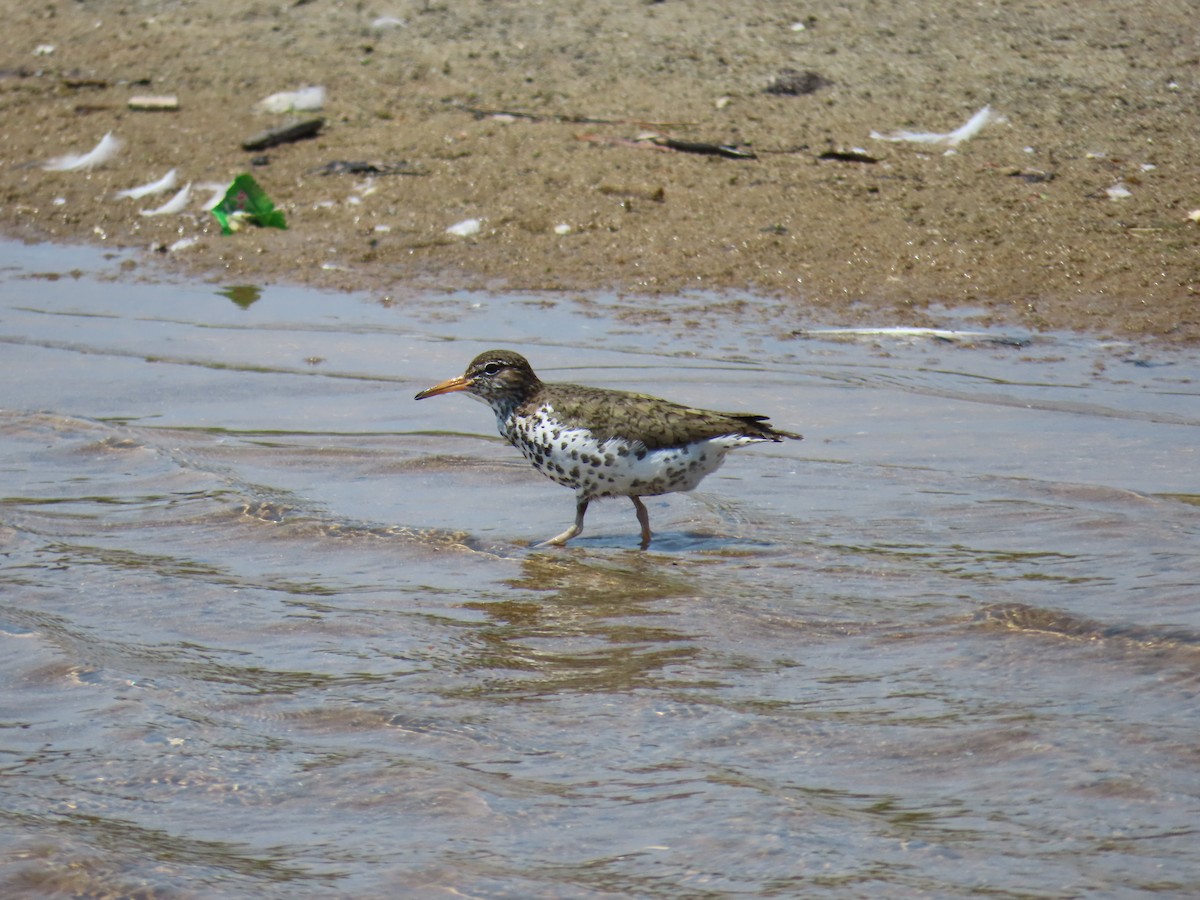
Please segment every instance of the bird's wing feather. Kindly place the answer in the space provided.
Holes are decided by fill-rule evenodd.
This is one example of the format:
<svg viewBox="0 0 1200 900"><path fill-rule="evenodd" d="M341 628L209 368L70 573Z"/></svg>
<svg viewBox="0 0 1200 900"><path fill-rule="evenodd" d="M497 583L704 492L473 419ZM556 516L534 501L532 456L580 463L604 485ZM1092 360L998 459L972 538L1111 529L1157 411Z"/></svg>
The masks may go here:
<svg viewBox="0 0 1200 900"><path fill-rule="evenodd" d="M732 435L738 435L772 441L800 437L788 432L778 431L769 425L767 416L742 413L728 413L692 407L644 394L571 385L569 391L547 390L546 397L567 425L589 427L600 440L620 438L654 449L681 445L693 441Z"/></svg>

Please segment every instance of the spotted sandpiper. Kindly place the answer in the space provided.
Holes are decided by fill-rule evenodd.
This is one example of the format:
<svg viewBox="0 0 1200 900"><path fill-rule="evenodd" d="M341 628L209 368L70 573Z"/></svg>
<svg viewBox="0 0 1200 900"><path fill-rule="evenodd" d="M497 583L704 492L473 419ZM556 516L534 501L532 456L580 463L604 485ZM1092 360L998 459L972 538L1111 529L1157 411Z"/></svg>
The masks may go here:
<svg viewBox="0 0 1200 900"><path fill-rule="evenodd" d="M770 426L766 416L698 409L648 395L572 384L541 382L524 356L511 351L491 350L476 356L462 376L449 379L416 394L417 400L462 390L488 403L496 414L499 432L545 476L576 491L576 517L573 525L544 544L562 545L582 532L585 513L591 500L604 497L628 496L633 502L641 529L641 548L647 548L651 539L648 514L641 497L691 490L721 465L728 450L754 443L802 437Z"/></svg>

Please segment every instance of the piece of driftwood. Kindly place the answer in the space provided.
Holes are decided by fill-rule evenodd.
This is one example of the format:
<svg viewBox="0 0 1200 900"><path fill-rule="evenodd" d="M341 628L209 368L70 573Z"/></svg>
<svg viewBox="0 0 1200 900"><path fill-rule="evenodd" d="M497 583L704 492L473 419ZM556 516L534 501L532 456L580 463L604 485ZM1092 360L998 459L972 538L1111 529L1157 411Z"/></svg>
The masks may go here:
<svg viewBox="0 0 1200 900"><path fill-rule="evenodd" d="M649 135L636 138L613 138L592 134L576 135L578 140L610 146L621 146L669 152L686 152L704 155L713 155L733 159L757 159L757 155L752 151L732 145L680 140L658 135Z"/></svg>
<svg viewBox="0 0 1200 900"><path fill-rule="evenodd" d="M693 124L685 122L658 122L630 119L605 118L574 114L541 114L515 110L479 107L457 102L450 102L451 106L469 114L478 119L489 118L508 118L525 120L533 122L553 122L573 124L630 125L645 128L654 128L683 127Z"/></svg>
<svg viewBox="0 0 1200 900"><path fill-rule="evenodd" d="M129 97L127 104L129 109L137 111L177 111L179 107L178 97L173 95L150 96L146 95Z"/></svg>
<svg viewBox="0 0 1200 900"><path fill-rule="evenodd" d="M242 150L251 151L256 151L313 137L319 133L324 124L324 119L319 117L269 129L241 143Z"/></svg>
<svg viewBox="0 0 1200 900"><path fill-rule="evenodd" d="M862 150L856 149L845 150L839 149L830 149L819 154L817 159L823 161L831 161L853 163L875 164L879 162L878 158L871 155Z"/></svg>
<svg viewBox="0 0 1200 900"><path fill-rule="evenodd" d="M656 145L672 150L703 155L713 155L733 159L757 159L757 155L753 152L733 145L681 140L667 137L656 137L651 140Z"/></svg>

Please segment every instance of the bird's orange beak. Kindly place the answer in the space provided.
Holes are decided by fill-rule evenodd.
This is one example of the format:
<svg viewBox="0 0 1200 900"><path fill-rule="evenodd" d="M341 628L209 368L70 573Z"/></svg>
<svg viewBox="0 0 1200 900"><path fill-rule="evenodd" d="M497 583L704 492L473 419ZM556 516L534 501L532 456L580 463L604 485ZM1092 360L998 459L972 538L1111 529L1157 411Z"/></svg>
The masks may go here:
<svg viewBox="0 0 1200 900"><path fill-rule="evenodd" d="M448 393L466 390L471 386L471 381L464 376L459 376L447 380L416 394L414 399L419 400Z"/></svg>

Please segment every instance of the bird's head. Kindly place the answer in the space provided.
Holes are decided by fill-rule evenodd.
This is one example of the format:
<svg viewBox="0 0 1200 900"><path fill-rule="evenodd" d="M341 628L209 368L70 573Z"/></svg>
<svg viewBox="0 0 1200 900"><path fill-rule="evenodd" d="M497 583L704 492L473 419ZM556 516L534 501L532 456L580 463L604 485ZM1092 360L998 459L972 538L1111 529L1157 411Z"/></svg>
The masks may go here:
<svg viewBox="0 0 1200 900"><path fill-rule="evenodd" d="M525 358L515 352L503 350L492 350L481 354L472 361L463 375L449 379L420 392L414 398L418 400L453 392L464 391L489 403L505 405L519 403L535 391L541 383Z"/></svg>

